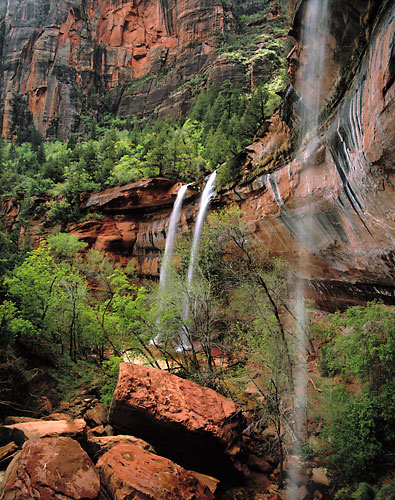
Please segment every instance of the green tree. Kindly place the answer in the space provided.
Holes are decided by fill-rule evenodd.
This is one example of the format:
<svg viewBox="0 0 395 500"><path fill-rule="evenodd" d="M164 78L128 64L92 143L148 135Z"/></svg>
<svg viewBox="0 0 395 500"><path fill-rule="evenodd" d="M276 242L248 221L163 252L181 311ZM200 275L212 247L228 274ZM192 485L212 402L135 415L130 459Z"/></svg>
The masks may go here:
<svg viewBox="0 0 395 500"><path fill-rule="evenodd" d="M328 459L330 472L341 482L351 484L362 480L377 481L378 477L395 464L393 452L395 441L395 376L395 315L393 311L382 304L371 303L364 307L360 306L349 308L344 314L336 313L332 321L331 327L334 337L323 352L331 374L335 374L344 380L356 380L361 386L361 394L353 394L347 391L346 386L338 383L334 390L326 395L325 436L328 442L323 448L330 452Z"/></svg>
<svg viewBox="0 0 395 500"><path fill-rule="evenodd" d="M49 350L59 345L63 349L66 343L69 347L70 357L75 360L78 353L78 337L82 332L78 330L78 318L85 306L87 289L85 280L73 266L67 265L62 261L56 260L47 246L43 246L30 252L24 261L13 270L12 274L4 279L4 283L10 295L17 306L15 317L24 321L26 327L30 325L29 336L34 340L40 340Z"/></svg>

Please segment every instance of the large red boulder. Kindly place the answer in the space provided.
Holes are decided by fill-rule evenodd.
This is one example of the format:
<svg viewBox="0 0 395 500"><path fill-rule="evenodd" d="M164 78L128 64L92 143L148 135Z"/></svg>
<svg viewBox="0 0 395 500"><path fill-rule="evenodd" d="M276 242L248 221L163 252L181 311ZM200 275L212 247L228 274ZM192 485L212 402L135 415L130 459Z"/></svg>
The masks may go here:
<svg viewBox="0 0 395 500"><path fill-rule="evenodd" d="M184 469L170 460L146 451L140 445L121 443L112 448L101 457L97 464L103 486L114 500L123 500L129 498L148 498L156 500L212 500L214 496L208 487L192 473Z"/></svg>
<svg viewBox="0 0 395 500"><path fill-rule="evenodd" d="M160 455L164 455L189 468L211 475L238 480L241 427L241 419L234 402L210 389L160 370L124 362L120 367L118 383L114 395L110 411L110 422L117 432L137 436L150 442Z"/></svg>
<svg viewBox="0 0 395 500"><path fill-rule="evenodd" d="M63 500L81 500L96 499L100 489L100 480L98 472L88 455L75 440L67 437L58 437L28 440L24 445L21 452L16 456L7 469L0 497L4 500Z"/></svg>

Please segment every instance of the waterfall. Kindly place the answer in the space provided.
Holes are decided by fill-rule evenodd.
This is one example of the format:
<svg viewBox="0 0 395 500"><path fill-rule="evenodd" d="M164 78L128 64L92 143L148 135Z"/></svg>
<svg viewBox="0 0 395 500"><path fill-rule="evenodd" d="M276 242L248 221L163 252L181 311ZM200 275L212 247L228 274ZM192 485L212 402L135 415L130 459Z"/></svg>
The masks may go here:
<svg viewBox="0 0 395 500"><path fill-rule="evenodd" d="M176 199L174 203L170 219L166 238L165 249L161 265L158 295L159 299L159 311L161 311L163 306L163 297L166 292L173 259L175 241L177 234L177 230L181 214L181 211L184 197L189 185L183 185L178 191ZM159 333L150 344L156 344L160 339L161 333ZM159 318L156 322L159 323Z"/></svg>
<svg viewBox="0 0 395 500"><path fill-rule="evenodd" d="M204 223L209 206L212 198L215 194L215 188L216 170L209 177L207 181L200 200L199 208L196 222L193 234L193 238L187 275L186 287L188 292L190 290L193 283L198 258L199 246ZM185 349L190 348L190 341L184 331L180 336L180 345ZM188 300L188 296L186 296L184 302L183 315L183 319L185 322L188 318L190 310Z"/></svg>
<svg viewBox="0 0 395 500"><path fill-rule="evenodd" d="M326 43L328 31L328 0L306 0L304 10L302 36L301 42L302 48L301 59L303 66L300 77L299 89L302 105L302 131L303 135L309 135L310 144L315 144L318 131L319 114L323 99ZM295 299L296 333L297 343L296 347L295 386L294 402L295 406L295 427L298 438L293 449L293 455L301 455L301 444L306 435L307 427L307 386L308 382L307 367L307 357L308 327L305 306L305 284L301 278L296 283ZM299 233L299 240L304 241L304 245L307 251L299 256L298 268L299 272L303 269L308 271L310 264L308 253L314 250L313 218L310 210L308 216L297 224L296 229ZM296 492L296 485L292 483L292 469L298 466L292 465L291 470L291 482L288 494L288 499L293 500L297 497ZM307 179L308 194L312 191L310 183Z"/></svg>
<svg viewBox="0 0 395 500"><path fill-rule="evenodd" d="M188 188L188 185L184 185L179 189L170 218L166 239L165 249L161 265L159 287L159 295L162 295L166 290L171 267L173 259L174 248L178 225L181 214L182 205L185 194Z"/></svg>
<svg viewBox="0 0 395 500"><path fill-rule="evenodd" d="M303 48L301 58L305 68L301 75L299 86L299 90L303 106L302 111L303 129L304 133L311 131L316 132L319 114L323 96L323 79L325 67L326 43L328 28L328 0L307 0L303 17L302 44Z"/></svg>

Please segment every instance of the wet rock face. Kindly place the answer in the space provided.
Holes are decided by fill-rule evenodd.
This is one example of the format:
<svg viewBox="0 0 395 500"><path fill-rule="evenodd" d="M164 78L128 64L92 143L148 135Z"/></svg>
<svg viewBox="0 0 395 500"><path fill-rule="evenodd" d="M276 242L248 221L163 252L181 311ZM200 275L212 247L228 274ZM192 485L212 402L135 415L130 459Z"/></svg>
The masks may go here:
<svg viewBox="0 0 395 500"><path fill-rule="evenodd" d="M326 38L324 42L324 72L320 76L322 80L321 104L326 103L331 110L339 104L339 100L344 94L358 68L362 56L372 36L372 30L375 24L376 16L385 10L385 5L389 6L390 2L386 0L382 2L376 2L372 0L328 0L328 6L329 14ZM292 31L296 41L295 49L288 56L290 78L297 98L303 96L303 81L310 64L312 47L302 45L302 40L306 39L306 33L310 28L303 23L308 1L304 0L297 3ZM306 113L303 109L303 102L299 102L295 109L297 114L302 115ZM323 31L326 27L321 25L319 30ZM312 88L309 93L313 93L317 90Z"/></svg>
<svg viewBox="0 0 395 500"><path fill-rule="evenodd" d="M226 78L243 83L247 81L244 67L232 68L232 72L221 72L222 61L215 62L217 58L216 50L226 30L234 30L232 12L224 10L221 0L141 0L133 2L101 0L51 2L47 0L27 0L23 2L0 2L0 23L4 36L0 38L0 101L4 106L2 130L5 137L20 118L22 108L27 120L33 118L37 129L45 136L67 138L71 130L78 126L81 107L91 93L110 93L120 117L133 115L142 116L155 110L171 94L171 109L167 104L164 113L179 116L191 100L191 91L175 92L182 84L201 70L215 66L212 81L220 85ZM17 117L13 100L13 93L22 94ZM89 106L95 106L90 99Z"/></svg>
<svg viewBox="0 0 395 500"><path fill-rule="evenodd" d="M22 450L8 467L3 483L2 499L7 500L24 499L28 500L34 498L38 500L60 500L65 498L79 500L96 499L100 489L100 480L99 475L91 460L78 443L69 437L57 437L53 438L33 439L26 442Z"/></svg>
<svg viewBox="0 0 395 500"><path fill-rule="evenodd" d="M203 387L160 370L126 363L120 365L120 373L110 412L110 423L117 432L128 433L149 441L161 455L174 459L186 467L219 477L228 477L231 473L234 479L240 477L238 459L240 452L240 420L233 402L210 389Z"/></svg>
<svg viewBox="0 0 395 500"><path fill-rule="evenodd" d="M328 70L324 81L328 118L321 117L321 132L314 138L304 141L295 155L295 159L273 173L260 176L248 185L241 186L226 195L227 199L239 201L250 229L251 240L264 245L277 255L282 255L294 264L300 277L309 281L311 295L322 308L331 309L378 298L390 303L395 301L394 284L394 245L395 237L392 213L394 191L395 131L393 126L395 89L394 82L394 52L395 8L393 3L383 2L379 11L372 2L345 1L342 18L337 1L330 1L330 32L327 50ZM274 142L279 142L285 126L274 116L260 139L247 149L249 163L254 167L265 161ZM290 58L296 61L294 79L296 91L304 62L298 60L299 50L297 46ZM350 25L344 25L348 12L350 16ZM300 10L305 2L299 2ZM344 53L340 52L344 42Z"/></svg>

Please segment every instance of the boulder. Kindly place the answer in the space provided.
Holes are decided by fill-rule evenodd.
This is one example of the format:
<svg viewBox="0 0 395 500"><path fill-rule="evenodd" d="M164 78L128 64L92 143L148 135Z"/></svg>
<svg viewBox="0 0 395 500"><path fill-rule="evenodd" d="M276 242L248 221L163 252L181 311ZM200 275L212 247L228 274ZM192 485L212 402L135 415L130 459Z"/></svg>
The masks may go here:
<svg viewBox="0 0 395 500"><path fill-rule="evenodd" d="M99 475L88 455L75 440L67 437L56 437L52 438L33 439L26 442L21 450L11 463L7 469L0 492L2 500L61 500L79 500L96 499L100 489L100 480Z"/></svg>
<svg viewBox="0 0 395 500"><path fill-rule="evenodd" d="M106 432L104 426L102 425L98 426L93 428L94 429L89 429L86 434L87 438L89 439L90 437L99 436L106 436Z"/></svg>
<svg viewBox="0 0 395 500"><path fill-rule="evenodd" d="M88 433L87 438L87 450L95 462L105 453L115 446L119 444L132 444L140 447L145 450L150 452L155 453L155 450L150 444L143 440L132 436L121 435L113 436L95 436Z"/></svg>
<svg viewBox="0 0 395 500"><path fill-rule="evenodd" d="M23 432L28 439L31 439L47 437L62 436L78 438L82 437L86 428L86 422L82 419L73 420L71 418L67 420L55 420L51 421L41 420L19 423L7 426L4 428L13 429L17 429Z"/></svg>
<svg viewBox="0 0 395 500"><path fill-rule="evenodd" d="M241 447L240 440L242 419L233 402L212 390L158 369L127 363L121 363L117 387L114 394L110 412L110 422L116 431L126 434L131 434L146 440L153 444L158 453L174 460L186 467L207 474L239 480L241 476L239 458Z"/></svg>
<svg viewBox="0 0 395 500"><path fill-rule="evenodd" d="M249 468L255 471L265 473L269 473L273 471L273 466L265 460L253 454L250 454L248 458L247 464Z"/></svg>
<svg viewBox="0 0 395 500"><path fill-rule="evenodd" d="M90 427L104 426L108 424L108 409L106 405L102 403L97 403L94 407L85 412L84 418Z"/></svg>
<svg viewBox="0 0 395 500"><path fill-rule="evenodd" d="M121 443L112 448L100 458L97 464L103 486L114 500L123 500L129 498L148 498L156 500L207 500L215 499L208 486L201 482L189 471L169 460L144 450L140 445Z"/></svg>
<svg viewBox="0 0 395 500"><path fill-rule="evenodd" d="M220 481L214 477L199 473L195 471L188 471L193 475L202 483L207 486L214 495L217 491Z"/></svg>
<svg viewBox="0 0 395 500"><path fill-rule="evenodd" d="M10 425L28 422L34 422L39 420L41 419L31 418L33 417L15 416L7 416L4 420L4 425Z"/></svg>
<svg viewBox="0 0 395 500"><path fill-rule="evenodd" d="M330 485L327 475L327 469L323 468L324 467L320 467L318 468L313 468L312 471L312 475L311 480L317 485L321 485L327 487Z"/></svg>

